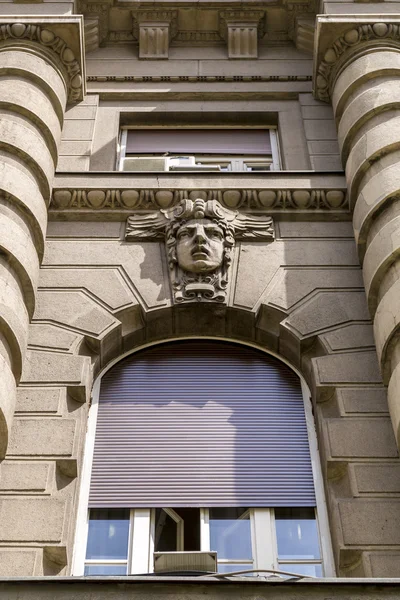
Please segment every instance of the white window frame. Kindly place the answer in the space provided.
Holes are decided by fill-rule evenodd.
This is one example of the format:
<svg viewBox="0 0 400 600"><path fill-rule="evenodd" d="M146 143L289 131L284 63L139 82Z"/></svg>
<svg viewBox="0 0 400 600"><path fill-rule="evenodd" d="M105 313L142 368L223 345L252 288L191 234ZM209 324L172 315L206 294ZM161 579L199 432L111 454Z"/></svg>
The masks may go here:
<svg viewBox="0 0 400 600"><path fill-rule="evenodd" d="M194 155L196 164L208 164L213 165L223 163L227 165L229 172L247 172L246 165L265 163L270 165L270 171L276 171L281 170L281 164L279 145L276 126L265 127L265 126L256 127L243 127L243 129L264 129L270 132L271 152L271 156L261 156L257 157L251 156L239 156L235 157L229 156L222 156L208 157L201 155ZM120 128L120 136L117 151L117 167L118 171L123 171L124 160L127 156L126 151L128 130L137 129L150 129L153 127L147 126L125 126ZM178 127L168 126L162 128L176 130ZM222 129L232 129L232 127L218 126ZM215 127L204 127L201 129L212 129ZM185 129L192 129L192 127L185 127ZM232 166L238 167L234 170ZM159 130L159 126L154 128ZM199 129L199 126L194 129ZM158 159L158 156L153 157Z"/></svg>
<svg viewBox="0 0 400 600"><path fill-rule="evenodd" d="M251 347L274 357L286 364L297 374L300 380L303 397L316 499L316 506L315 510L319 534L323 572L325 578L336 577L322 474L310 392L300 372L288 361L277 354L262 348L257 345L219 337L210 337L205 339L225 341ZM109 369L128 356L157 344L148 343L126 353L115 359L104 368L95 381L92 392L92 404L89 411L88 424L82 470L80 494L77 517L72 564L72 576L82 576L84 571L89 519L89 512L88 508L91 472L92 468L101 379ZM136 564L135 572L139 574L138 565L146 564L149 573L153 571L154 538L151 534L151 508L135 509L131 524L132 543L130 543L131 552L128 557L130 572L134 563ZM262 549L263 527L268 527L273 539L275 529L272 517L268 508L253 509L252 538L255 550L254 554L255 568L272 568L264 565L277 565L276 550L272 551L266 543ZM201 533L201 541L205 533L207 525L206 511L200 513ZM158 343L188 340L196 340L199 336L189 336L185 338L172 338ZM142 515L142 521L136 521L136 515ZM270 545L276 549L276 542ZM210 542L208 533L208 546ZM148 571L140 569L143 573ZM142 561L138 562L140 556Z"/></svg>

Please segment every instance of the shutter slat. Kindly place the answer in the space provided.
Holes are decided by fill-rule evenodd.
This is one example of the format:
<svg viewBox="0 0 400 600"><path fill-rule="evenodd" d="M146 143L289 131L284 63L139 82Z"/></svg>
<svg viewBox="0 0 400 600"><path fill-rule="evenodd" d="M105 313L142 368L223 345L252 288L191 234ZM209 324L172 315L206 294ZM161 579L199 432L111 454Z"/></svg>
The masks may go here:
<svg viewBox="0 0 400 600"><path fill-rule="evenodd" d="M276 359L252 348L221 342L201 340L165 344L133 354L110 369L102 379L90 491L90 507L176 507L251 506L255 507L302 506L316 506L307 432L300 381L291 369Z"/></svg>

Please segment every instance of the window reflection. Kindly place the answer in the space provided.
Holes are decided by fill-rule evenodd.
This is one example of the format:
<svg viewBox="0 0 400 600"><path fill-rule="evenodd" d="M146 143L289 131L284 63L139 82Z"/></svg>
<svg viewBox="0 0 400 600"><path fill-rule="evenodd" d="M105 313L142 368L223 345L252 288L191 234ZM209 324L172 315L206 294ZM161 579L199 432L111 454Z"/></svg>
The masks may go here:
<svg viewBox="0 0 400 600"><path fill-rule="evenodd" d="M252 560L251 530L250 525L250 518L248 509L242 508L211 508L209 520L210 526L210 549L218 552L218 560L223 559L245 559Z"/></svg>
<svg viewBox="0 0 400 600"><path fill-rule="evenodd" d="M90 513L88 539L86 558L91 559L103 560L110 559L127 559L129 530L129 509L91 509Z"/></svg>
<svg viewBox="0 0 400 600"><path fill-rule="evenodd" d="M313 508L276 508L275 513L276 531L278 551L278 557L281 559L320 559L320 552L317 525L315 517L315 512Z"/></svg>

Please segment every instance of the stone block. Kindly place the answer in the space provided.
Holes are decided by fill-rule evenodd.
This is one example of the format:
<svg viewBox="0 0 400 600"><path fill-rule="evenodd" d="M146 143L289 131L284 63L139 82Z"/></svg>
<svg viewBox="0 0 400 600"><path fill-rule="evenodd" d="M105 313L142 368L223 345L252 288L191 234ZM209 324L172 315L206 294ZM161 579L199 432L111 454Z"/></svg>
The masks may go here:
<svg viewBox="0 0 400 600"><path fill-rule="evenodd" d="M15 418L13 425L9 447L9 454L16 456L70 456L73 454L76 426L76 421L72 419L50 418L25 418Z"/></svg>
<svg viewBox="0 0 400 600"><path fill-rule="evenodd" d="M339 171L343 170L343 166L339 154L333 155L314 155L310 157L312 169L319 171Z"/></svg>
<svg viewBox="0 0 400 600"><path fill-rule="evenodd" d="M64 289L67 288L81 288L85 289L104 303L112 310L120 310L124 307L138 304L117 268L103 268L99 267L94 269L81 269L77 268L73 269L46 269L41 271L40 283L43 288L47 287Z"/></svg>
<svg viewBox="0 0 400 600"><path fill-rule="evenodd" d="M0 534L2 542L34 542L38 544L43 542L52 543L59 543L62 539L66 505L64 501L53 498L10 498L4 497L0 499L0 518L2 525Z"/></svg>
<svg viewBox="0 0 400 600"><path fill-rule="evenodd" d="M363 289L361 270L328 268L324 269L315 267L311 269L293 268L283 270L279 280L273 288L268 290L268 297L265 297L265 302L268 302L285 310L289 309L297 303L311 294L318 289L324 288L333 289L337 287L343 288L358 288Z"/></svg>
<svg viewBox="0 0 400 600"><path fill-rule="evenodd" d="M0 490L8 492L34 492L36 493L43 492L47 489L51 464L44 462L26 462L4 461L0 468Z"/></svg>
<svg viewBox="0 0 400 600"><path fill-rule="evenodd" d="M345 383L350 384L359 383L378 384L382 382L376 355L376 352L353 352L319 357L312 359L317 385L322 386L331 384L338 385Z"/></svg>
<svg viewBox="0 0 400 600"><path fill-rule="evenodd" d="M341 400L344 411L346 414L375 413L381 413L388 414L387 391L383 388L366 388L342 388L337 390L338 396Z"/></svg>
<svg viewBox="0 0 400 600"><path fill-rule="evenodd" d="M35 566L38 556L38 551L35 549L18 549L16 548L12 549L0 548L0 577L27 577L35 575Z"/></svg>
<svg viewBox="0 0 400 600"><path fill-rule="evenodd" d="M324 291L318 293L308 301L293 312L288 318L288 322L292 328L298 332L303 336L308 336L328 328L344 323L348 323L354 320L361 321L369 321L369 315L365 299L365 292L336 292Z"/></svg>
<svg viewBox="0 0 400 600"><path fill-rule="evenodd" d="M364 325L360 324L358 325L349 325L324 334L321 337L324 343L330 351L337 351L350 349L367 348L375 348L372 325L368 324Z"/></svg>
<svg viewBox="0 0 400 600"><path fill-rule="evenodd" d="M343 534L344 544L351 546L373 546L376 548L379 546L400 545L400 500L358 500L341 500L338 505Z"/></svg>
<svg viewBox="0 0 400 600"><path fill-rule="evenodd" d="M62 133L62 140L77 140L75 141L91 140L93 136L94 126L94 120L84 120L80 119L78 120L67 120L65 121Z"/></svg>
<svg viewBox="0 0 400 600"><path fill-rule="evenodd" d="M72 350L82 338L79 334L73 333L52 325L34 323L30 325L28 343L29 347L33 348L33 347L58 350L67 352Z"/></svg>
<svg viewBox="0 0 400 600"><path fill-rule="evenodd" d="M398 578L400 571L400 552L375 552L368 555L371 567L371 576L378 578Z"/></svg>
<svg viewBox="0 0 400 600"><path fill-rule="evenodd" d="M304 126L307 140L337 140L337 135L335 123L333 119L308 119L304 121Z"/></svg>
<svg viewBox="0 0 400 600"><path fill-rule="evenodd" d="M91 148L91 141L87 140L85 141L65 141L61 142L59 150L59 154L65 156L90 156Z"/></svg>
<svg viewBox="0 0 400 600"><path fill-rule="evenodd" d="M282 238L289 238L306 240L309 238L319 238L323 239L330 238L348 238L352 240L354 236L352 226L350 222L316 222L282 221L277 224L279 231L279 236ZM329 275L329 270L325 272ZM320 271L316 271L317 273L321 273Z"/></svg>
<svg viewBox="0 0 400 600"><path fill-rule="evenodd" d="M400 494L400 464L355 464L353 468L354 475L357 489L359 493L368 494Z"/></svg>
<svg viewBox="0 0 400 600"><path fill-rule="evenodd" d="M60 403L63 396L65 396L65 389L60 388L36 387L20 387L17 391L17 397L16 412L20 412L57 413L60 409Z"/></svg>
<svg viewBox="0 0 400 600"><path fill-rule="evenodd" d="M339 146L336 140L321 141L308 141L307 144L310 155L339 155Z"/></svg>
<svg viewBox="0 0 400 600"><path fill-rule="evenodd" d="M71 386L81 385L86 383L89 374L90 364L90 357L74 356L67 354L29 350L26 355L21 382L29 384L52 383L58 385L67 384Z"/></svg>
<svg viewBox="0 0 400 600"><path fill-rule="evenodd" d="M283 248L281 244L276 242L268 245L261 244L241 243L240 250L236 283L234 290L234 302L235 306L242 306L248 308L253 308L270 283L281 264Z"/></svg>
<svg viewBox="0 0 400 600"><path fill-rule="evenodd" d="M103 308L95 303L95 301L80 291L69 291L57 292L41 290L38 295L38 300L35 315L35 319L57 322L86 334L97 337L112 327L115 323L115 319Z"/></svg>
<svg viewBox="0 0 400 600"><path fill-rule="evenodd" d="M58 160L57 167L57 172L66 172L85 171L89 171L90 163L90 156L66 156L60 155Z"/></svg>
<svg viewBox="0 0 400 600"><path fill-rule="evenodd" d="M397 448L390 419L381 417L383 418L349 418L329 419L327 423L327 428L331 457L336 458L396 458L398 455Z"/></svg>
<svg viewBox="0 0 400 600"><path fill-rule="evenodd" d="M53 238L97 238L120 239L122 233L122 229L124 230L123 224L119 222L85 222L87 221L75 222L51 221L48 225L46 239ZM90 274L94 271L86 269L84 274ZM102 278L106 275L106 270L101 270ZM79 278L79 270L75 272ZM96 269L96 274L100 271Z"/></svg>

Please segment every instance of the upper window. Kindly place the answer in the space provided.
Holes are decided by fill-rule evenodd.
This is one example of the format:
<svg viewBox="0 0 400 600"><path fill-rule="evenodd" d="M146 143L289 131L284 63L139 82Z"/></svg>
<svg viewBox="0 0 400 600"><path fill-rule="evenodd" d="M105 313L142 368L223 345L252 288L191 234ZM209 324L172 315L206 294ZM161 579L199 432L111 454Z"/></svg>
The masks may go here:
<svg viewBox="0 0 400 600"><path fill-rule="evenodd" d="M279 163L276 130L272 128L243 128L239 129L227 128L183 128L179 129L167 128L159 129L155 128L133 129L123 128L121 132L119 170L124 171L215 171L246 172L279 170Z"/></svg>
<svg viewBox="0 0 400 600"><path fill-rule="evenodd" d="M317 457L311 462L310 445L315 443L309 435L300 380L290 368L279 360L249 347L219 341L198 340L161 344L129 356L112 367L102 378L99 397L95 397L91 411L80 514L81 529L78 533L74 564L74 574L122 574L151 572L155 567L159 552L200 551L216 552L218 572L264 569L274 569L318 576L331 575L327 537L324 506L318 499L323 492L314 482Z"/></svg>

